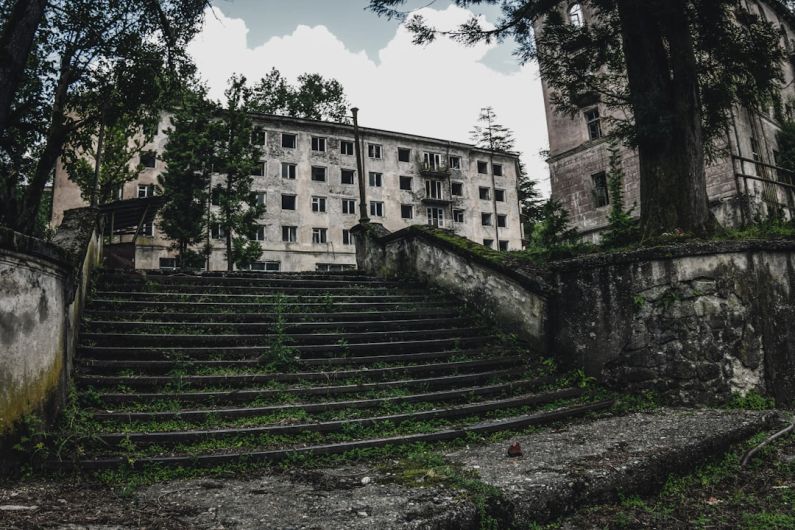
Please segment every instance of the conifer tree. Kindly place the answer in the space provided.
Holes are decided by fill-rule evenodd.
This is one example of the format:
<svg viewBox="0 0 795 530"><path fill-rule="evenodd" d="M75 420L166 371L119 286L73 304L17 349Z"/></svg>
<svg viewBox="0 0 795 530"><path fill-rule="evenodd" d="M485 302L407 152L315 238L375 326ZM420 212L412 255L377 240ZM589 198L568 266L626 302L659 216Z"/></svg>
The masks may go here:
<svg viewBox="0 0 795 530"><path fill-rule="evenodd" d="M193 248L203 241L207 230L207 214L211 172L216 160L216 146L220 131L215 114L215 105L206 99L206 89L201 87L193 91L186 90L182 104L175 109L171 121L171 126L168 130L169 140L163 155L167 168L158 180L167 201L160 211L160 227L168 237L174 241L174 247L178 254L180 268L188 269L200 266L202 259L200 253Z"/></svg>
<svg viewBox="0 0 795 530"><path fill-rule="evenodd" d="M639 238L638 225L637 221L633 216L634 206L625 211L623 189L624 175L619 146L613 142L608 149L610 154L607 178L607 183L610 205L608 219L609 227L602 237L602 245L610 247L623 246Z"/></svg>
<svg viewBox="0 0 795 530"><path fill-rule="evenodd" d="M257 260L262 252L261 245L250 237L256 220L264 213L264 206L257 204L256 198L252 192L253 177L261 163L262 149L251 141L254 130L252 121L249 113L252 108L252 95L244 76L233 76L225 93L226 99L221 121L222 129L220 140L218 144L218 171L223 174L219 197L220 208L216 218L225 235L226 245L227 271L232 271L234 266L243 267Z"/></svg>

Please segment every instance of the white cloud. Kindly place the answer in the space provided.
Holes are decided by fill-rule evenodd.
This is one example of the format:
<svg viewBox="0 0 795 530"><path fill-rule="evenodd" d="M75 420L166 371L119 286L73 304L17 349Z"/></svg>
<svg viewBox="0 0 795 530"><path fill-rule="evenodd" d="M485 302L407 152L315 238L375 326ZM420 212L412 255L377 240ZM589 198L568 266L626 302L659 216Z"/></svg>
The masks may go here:
<svg viewBox="0 0 795 530"><path fill-rule="evenodd" d="M425 47L413 45L407 29L400 27L390 42L379 53L379 63L372 62L364 51L355 53L324 26L298 26L292 33L272 38L260 46L249 48L247 44L248 29L244 20L226 17L219 8L214 8L214 13L208 14L203 31L188 47L201 73L208 83L212 97L221 99L228 79L234 73L243 74L251 80L259 79L274 66L291 80L307 71L338 79L342 83L351 102L361 108L361 123L366 126L466 142L481 107L493 106L501 123L514 130L517 140L517 149L523 152L528 171L548 194L548 169L537 153L547 146L546 124L537 67L533 64L524 66L515 73L499 73L480 62L494 45L477 45L469 48L442 38ZM425 9L421 12L429 22L446 27L452 27L470 18L472 13L453 5L444 10Z"/></svg>

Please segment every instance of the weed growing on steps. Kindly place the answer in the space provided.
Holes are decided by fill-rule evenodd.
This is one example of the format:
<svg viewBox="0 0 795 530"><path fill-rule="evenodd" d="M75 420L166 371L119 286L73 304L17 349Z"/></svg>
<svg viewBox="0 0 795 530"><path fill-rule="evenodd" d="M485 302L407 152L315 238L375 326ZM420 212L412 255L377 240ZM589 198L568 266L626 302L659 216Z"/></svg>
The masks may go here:
<svg viewBox="0 0 795 530"><path fill-rule="evenodd" d="M299 353L291 344L294 340L286 333L286 304L284 296L280 294L275 297L274 307L275 319L274 330L269 348L264 352L260 358L260 363L269 369L275 371L293 371L297 369L300 364L300 358Z"/></svg>

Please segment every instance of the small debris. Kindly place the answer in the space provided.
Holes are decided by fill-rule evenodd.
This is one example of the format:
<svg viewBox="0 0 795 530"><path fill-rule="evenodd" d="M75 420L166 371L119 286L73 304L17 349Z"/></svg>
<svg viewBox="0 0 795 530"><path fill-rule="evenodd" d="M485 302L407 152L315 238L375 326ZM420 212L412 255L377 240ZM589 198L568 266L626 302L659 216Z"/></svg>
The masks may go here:
<svg viewBox="0 0 795 530"><path fill-rule="evenodd" d="M361 517L367 517L370 515L365 511L360 511L356 513L358 514L357 515Z"/></svg>
<svg viewBox="0 0 795 530"><path fill-rule="evenodd" d="M523 456L522 450L520 444L517 442L515 442L509 447L508 452L508 456L511 457L519 457Z"/></svg>
<svg viewBox="0 0 795 530"><path fill-rule="evenodd" d="M362 485L366 485L370 483L372 479L370 477L366 476L361 479L361 481Z"/></svg>

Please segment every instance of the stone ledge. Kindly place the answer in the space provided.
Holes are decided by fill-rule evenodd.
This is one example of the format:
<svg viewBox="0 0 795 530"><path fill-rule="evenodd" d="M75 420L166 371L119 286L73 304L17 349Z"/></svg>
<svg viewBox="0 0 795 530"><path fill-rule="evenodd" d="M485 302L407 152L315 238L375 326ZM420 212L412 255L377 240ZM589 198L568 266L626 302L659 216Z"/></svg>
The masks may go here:
<svg viewBox="0 0 795 530"><path fill-rule="evenodd" d="M739 253L758 251L783 252L795 252L795 239L785 239L761 239L714 241L698 241L679 244L644 248L624 252L602 253L556 261L549 264L549 270L555 273L562 273L637 262L663 260L675 258L707 255Z"/></svg>

